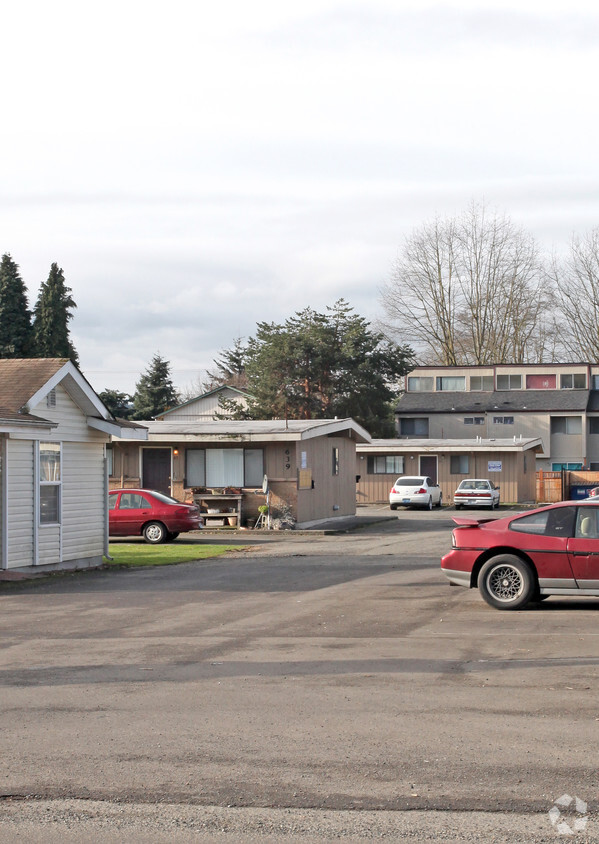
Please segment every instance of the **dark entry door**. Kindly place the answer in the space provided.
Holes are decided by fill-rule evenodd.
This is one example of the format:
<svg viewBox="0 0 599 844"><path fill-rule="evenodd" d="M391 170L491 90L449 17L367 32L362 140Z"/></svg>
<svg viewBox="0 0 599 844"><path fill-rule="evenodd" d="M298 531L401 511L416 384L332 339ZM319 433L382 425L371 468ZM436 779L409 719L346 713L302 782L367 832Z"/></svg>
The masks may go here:
<svg viewBox="0 0 599 844"><path fill-rule="evenodd" d="M147 489L155 490L170 495L171 493L171 450L168 448L147 448L143 449L142 464L142 486Z"/></svg>
<svg viewBox="0 0 599 844"><path fill-rule="evenodd" d="M430 477L435 484L437 483L437 457L429 455L420 455L420 474L426 476Z"/></svg>

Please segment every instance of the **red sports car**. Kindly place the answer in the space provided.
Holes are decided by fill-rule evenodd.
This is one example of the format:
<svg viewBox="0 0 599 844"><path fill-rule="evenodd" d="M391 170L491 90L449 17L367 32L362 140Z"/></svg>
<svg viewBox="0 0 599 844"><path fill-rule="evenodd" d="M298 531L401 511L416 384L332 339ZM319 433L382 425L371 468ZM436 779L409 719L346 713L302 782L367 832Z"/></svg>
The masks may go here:
<svg viewBox="0 0 599 844"><path fill-rule="evenodd" d="M156 544L174 540L181 532L199 529L203 525L199 509L195 504L182 503L160 492L143 489L123 489L109 492L109 536L121 536L142 535L147 543Z"/></svg>
<svg viewBox="0 0 599 844"><path fill-rule="evenodd" d="M451 583L478 589L486 602L495 608L507 610L522 609L530 600L540 600L550 595L577 596L599 596L599 502L585 501L576 503L569 501L500 519L453 518L457 526L452 532L452 550L441 559L441 568Z"/></svg>

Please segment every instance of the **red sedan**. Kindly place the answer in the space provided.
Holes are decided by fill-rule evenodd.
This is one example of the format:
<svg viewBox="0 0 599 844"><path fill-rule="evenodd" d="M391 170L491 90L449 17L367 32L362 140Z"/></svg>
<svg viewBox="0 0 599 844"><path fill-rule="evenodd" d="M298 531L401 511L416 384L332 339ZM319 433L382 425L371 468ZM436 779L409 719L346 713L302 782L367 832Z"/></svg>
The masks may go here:
<svg viewBox="0 0 599 844"><path fill-rule="evenodd" d="M512 610L521 609L532 600L541 600L549 595L578 596L599 596L599 502L585 501L581 502L563 502L501 519L453 518L457 526L452 533L452 550L441 559L441 568L451 583L478 589L486 602L497 609Z"/></svg>
<svg viewBox="0 0 599 844"><path fill-rule="evenodd" d="M147 543L156 544L174 540L181 532L199 529L203 525L199 509L195 504L182 503L160 492L143 489L123 489L109 492L109 536L121 536L142 535Z"/></svg>

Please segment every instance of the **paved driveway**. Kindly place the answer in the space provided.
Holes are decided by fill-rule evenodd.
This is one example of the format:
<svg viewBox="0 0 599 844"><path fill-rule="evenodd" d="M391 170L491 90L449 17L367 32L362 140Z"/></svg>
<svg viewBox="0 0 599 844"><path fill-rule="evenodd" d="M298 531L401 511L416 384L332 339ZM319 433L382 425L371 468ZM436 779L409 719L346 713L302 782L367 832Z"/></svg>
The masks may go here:
<svg viewBox="0 0 599 844"><path fill-rule="evenodd" d="M519 614L494 612L476 594L447 585L437 563L450 541L451 514L399 512L398 516L347 535L268 538L258 547L216 560L159 569L67 575L42 582L0 585L2 749L0 840L201 841L358 840L385 836L388 840L548 841L557 835L547 813L560 795L576 795L596 809L599 666L598 601L551 600ZM598 840L599 823L593 814L577 840Z"/></svg>

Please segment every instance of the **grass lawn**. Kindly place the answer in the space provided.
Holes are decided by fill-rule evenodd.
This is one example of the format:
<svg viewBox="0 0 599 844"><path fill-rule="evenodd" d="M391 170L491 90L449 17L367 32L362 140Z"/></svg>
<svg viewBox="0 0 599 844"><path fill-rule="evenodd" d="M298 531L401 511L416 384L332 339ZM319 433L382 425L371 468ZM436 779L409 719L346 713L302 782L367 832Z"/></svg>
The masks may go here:
<svg viewBox="0 0 599 844"><path fill-rule="evenodd" d="M195 545L171 544L151 545L144 543L119 544L113 543L109 544L109 553L113 561L104 560L107 566L123 566L127 567L168 565L219 556L230 550L239 550L238 546L228 545Z"/></svg>

